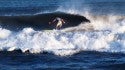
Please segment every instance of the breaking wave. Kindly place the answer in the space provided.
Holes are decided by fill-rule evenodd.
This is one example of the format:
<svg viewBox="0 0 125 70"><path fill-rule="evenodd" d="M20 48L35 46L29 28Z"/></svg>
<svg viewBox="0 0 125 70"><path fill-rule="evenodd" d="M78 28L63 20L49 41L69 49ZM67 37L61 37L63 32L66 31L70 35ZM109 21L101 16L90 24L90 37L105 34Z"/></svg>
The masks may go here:
<svg viewBox="0 0 125 70"><path fill-rule="evenodd" d="M37 30L44 30L48 29L46 30L50 29L48 30L52 29L51 30L55 28L57 26L54 24L49 24L49 22L52 22L56 17L60 17L60 18L64 19L65 23L66 22L62 27L63 28L71 27L79 25L81 22L90 22L90 20L83 16L77 14L73 14L61 12L54 12L50 13L45 13L33 15L22 15L18 16L20 15L16 16L0 16L0 23L2 27L10 30L17 31L24 29L22 28L30 27Z"/></svg>
<svg viewBox="0 0 125 70"><path fill-rule="evenodd" d="M120 52L125 53L125 17L123 16L116 15L98 16L94 16L90 15L92 16L87 16L91 21L91 23L81 24L79 26L66 28L61 30L52 30L50 31L46 30L36 31L32 28L25 28L22 30L18 32L14 32L6 29L0 28L0 50L3 51L11 51L19 49L23 52L29 51L31 53L41 53L45 51L49 53L52 53L56 55L62 55L60 56L71 55L77 53L81 51L90 51L109 52Z"/></svg>
<svg viewBox="0 0 125 70"><path fill-rule="evenodd" d="M80 5L80 8L79 5L75 7L74 6L75 4L72 5L72 9L70 4L67 5L67 3L65 7L61 6L56 10L56 12L59 11L72 14L79 14L80 16L84 16L91 21L90 22L90 23L87 22L83 24L84 23L80 23L79 25L71 27L67 27L61 30L36 30L32 27L27 27L29 26L24 27L23 29L19 31L15 31L8 29L5 28L1 26L0 29L0 51L9 51L20 50L25 53L25 52L36 53L41 53L45 52L52 53L56 55L64 56L68 55L72 55L76 53L78 53L82 51L89 51L108 52L118 52L125 53L125 17L124 15L116 14L111 14L112 12L108 14L104 14L102 15L98 14L94 14L91 12L89 12L89 6L86 7L86 4L83 10ZM73 20L71 23L72 23L76 20L71 18L71 14L69 17L69 18ZM42 12L35 14L36 15L41 14ZM2 25L1 21L0 20L0 25ZM54 13L47 11L50 13ZM69 1L68 3L70 3ZM63 5L65 5L64 3ZM82 3L81 5L83 5ZM100 9L99 7L98 9ZM63 15L65 15L64 13ZM68 16L64 16L66 17ZM6 19L5 21L7 21ZM11 26L10 24L9 26ZM15 28L14 26L13 28ZM105 7L104 8L105 10ZM77 8L79 9L76 9ZM24 24L25 26L25 23Z"/></svg>

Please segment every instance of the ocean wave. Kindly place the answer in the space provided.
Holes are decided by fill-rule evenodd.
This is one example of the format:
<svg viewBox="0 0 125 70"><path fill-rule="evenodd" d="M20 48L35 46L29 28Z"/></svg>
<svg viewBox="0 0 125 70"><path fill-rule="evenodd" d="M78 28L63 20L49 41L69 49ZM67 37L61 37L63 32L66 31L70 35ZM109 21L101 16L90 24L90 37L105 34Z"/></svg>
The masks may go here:
<svg viewBox="0 0 125 70"><path fill-rule="evenodd" d="M16 32L10 29L5 28L2 26L1 25L0 31L0 50L3 51L13 51L19 49L23 52L37 53L41 53L45 52L52 53L56 55L64 56L68 55L72 55L81 51L90 51L109 52L120 52L125 53L125 16L116 14L112 14L96 15L87 11L85 12L79 12L77 11L73 12L74 10L69 11L63 10L65 11L65 13L57 14L70 19L67 20L73 20L69 22L71 22L73 25L75 21L77 24L77 25L69 27L64 28L60 30L56 30L52 29L53 30L35 30L34 28L27 25L26 24L27 19L25 19L24 23L25 24L21 26L26 26L27 27L23 27L22 30ZM5 22L9 22L7 23L9 24L5 24L6 26L13 27L15 30L16 26L12 26L18 23L16 22L11 24L10 23L10 20L6 20L6 18L5 17ZM85 16L84 20L86 18L90 20L90 23L86 22L82 23L81 17L82 19L84 15ZM20 23L21 23L20 16L19 19L14 18L14 20L18 21L19 24ZM36 17L34 21L40 22L37 19ZM32 15L29 17L24 17L27 18L33 18ZM46 19L47 20L46 24L51 19ZM38 14L38 17L39 15L41 20L41 14ZM49 13L49 15L53 14L54 13ZM29 23L29 25L33 25L34 26L33 24ZM38 24L35 22L34 22L34 24ZM67 16L66 12L69 15ZM71 15L74 14L75 14L75 16ZM76 15L76 14L80 14L81 15ZM10 18L9 15L7 18ZM43 24L42 26L45 27ZM62 10L61 8L60 12ZM70 12L70 14L68 13L68 12ZM0 21L2 23L4 22ZM35 27L39 27L39 25L38 26ZM15 17L17 17L16 15ZM43 18L45 18L44 16ZM41 25L40 27L41 29Z"/></svg>
<svg viewBox="0 0 125 70"><path fill-rule="evenodd" d="M109 22L106 24L105 22L104 24L102 23L103 21L99 24L101 25L99 26L93 26L98 24L97 21L95 24L95 21L90 23L89 25L94 25L91 27L95 29L89 30L87 25L86 29L85 27L83 28L87 30L81 31L72 31L72 27L70 28L65 29L61 30L57 30L45 31L47 30L35 31L34 29L30 28L25 28L21 31L19 32L15 32L5 29L3 29L1 28L0 32L4 34L0 34L0 50L2 51L6 50L9 51L13 51L17 49L19 49L24 53L28 51L31 53L41 53L45 51L45 52L52 53L56 55L64 56L68 55L72 55L81 51L91 51L108 52L120 52L124 53L125 51L125 27L124 25L125 23L123 19L121 22L116 21L115 24L113 20L113 22L113 23L110 22L111 25L107 25ZM103 29L101 28L96 28L99 27L102 25ZM115 18L112 18L112 20L114 19L115 21L117 20ZM79 25L82 26L84 25ZM111 28L108 28L109 27Z"/></svg>
<svg viewBox="0 0 125 70"><path fill-rule="evenodd" d="M0 16L0 22L2 27L5 28L9 29L10 30L21 30L26 27L31 27L35 29L43 29L41 30L49 29L53 29L57 26L53 25L49 25L49 22L53 21L56 17L61 17L59 18L65 19L63 20L67 23L63 25L62 28L70 27L79 25L81 22L90 22L90 20L83 16L76 14L72 14L61 12L54 12L52 13L47 13L32 15L28 15L14 16Z"/></svg>

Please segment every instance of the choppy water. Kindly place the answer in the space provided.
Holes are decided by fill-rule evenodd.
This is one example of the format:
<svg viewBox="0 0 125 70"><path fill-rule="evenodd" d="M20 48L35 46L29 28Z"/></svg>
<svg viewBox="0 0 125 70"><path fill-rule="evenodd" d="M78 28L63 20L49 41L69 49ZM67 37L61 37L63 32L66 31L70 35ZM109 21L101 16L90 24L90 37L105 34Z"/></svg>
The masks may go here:
<svg viewBox="0 0 125 70"><path fill-rule="evenodd" d="M90 23L84 22L79 23L75 22L70 24L73 24L75 23L80 24L74 27L70 27L59 30L57 30L53 29L52 31L42 30L43 29L36 30L25 23L25 27L21 30L17 31L13 30L10 30L11 24L10 25L6 25L7 27L5 28L1 25L6 24L0 20L0 58L0 69L6 70L10 69L12 70L21 69L30 69L28 70L35 69L53 69L53 70L57 69L61 70L70 69L74 70L85 69L97 69L102 70L109 69L124 69L125 63L125 57L124 59L125 53L125 15L125 8L124 10L125 4L124 6L125 1L121 0L107 1L109 0L86 0L88 1L82 0L67 0L69 1L61 0L39 0L35 1L31 0L15 0L11 1L5 0L4 1L0 1L0 15L3 16L7 16L11 18L13 17L11 16L22 16L29 15L27 16L37 15L45 13L62 12L75 15L77 14L81 16L83 16L90 20ZM20 23L15 22L11 25L17 24L21 25L22 19L21 20L17 19ZM12 22L14 20L7 20ZM15 29L19 29L17 28L15 27ZM30 24L33 25L35 24Z"/></svg>

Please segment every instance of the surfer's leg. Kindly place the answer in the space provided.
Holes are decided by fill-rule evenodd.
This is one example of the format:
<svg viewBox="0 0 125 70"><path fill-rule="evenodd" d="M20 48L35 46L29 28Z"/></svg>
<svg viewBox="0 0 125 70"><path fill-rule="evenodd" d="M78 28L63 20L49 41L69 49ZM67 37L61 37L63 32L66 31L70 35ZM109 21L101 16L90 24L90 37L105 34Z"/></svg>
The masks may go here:
<svg viewBox="0 0 125 70"><path fill-rule="evenodd" d="M60 29L60 28L59 24L57 27L56 25L56 29Z"/></svg>
<svg viewBox="0 0 125 70"><path fill-rule="evenodd" d="M62 26L62 22L60 21L59 20L56 26L56 29L60 29Z"/></svg>
<svg viewBox="0 0 125 70"><path fill-rule="evenodd" d="M56 29L60 29L62 27L62 23L58 23L56 27Z"/></svg>
<svg viewBox="0 0 125 70"><path fill-rule="evenodd" d="M62 25L63 24L60 24L59 29L61 29Z"/></svg>
<svg viewBox="0 0 125 70"><path fill-rule="evenodd" d="M57 30L59 26L59 25L57 23L56 28Z"/></svg>

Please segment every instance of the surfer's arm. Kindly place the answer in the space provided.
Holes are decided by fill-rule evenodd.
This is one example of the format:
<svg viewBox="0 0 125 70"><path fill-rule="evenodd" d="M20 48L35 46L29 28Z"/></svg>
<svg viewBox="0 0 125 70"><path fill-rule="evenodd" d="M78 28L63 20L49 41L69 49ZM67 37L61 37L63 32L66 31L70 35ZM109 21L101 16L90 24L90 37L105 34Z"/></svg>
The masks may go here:
<svg viewBox="0 0 125 70"><path fill-rule="evenodd" d="M57 20L55 19L51 22L53 23Z"/></svg>
<svg viewBox="0 0 125 70"><path fill-rule="evenodd" d="M55 22L57 20L55 19L51 22L48 23L51 24Z"/></svg>
<svg viewBox="0 0 125 70"><path fill-rule="evenodd" d="M61 21L64 23L66 22L62 19Z"/></svg>

